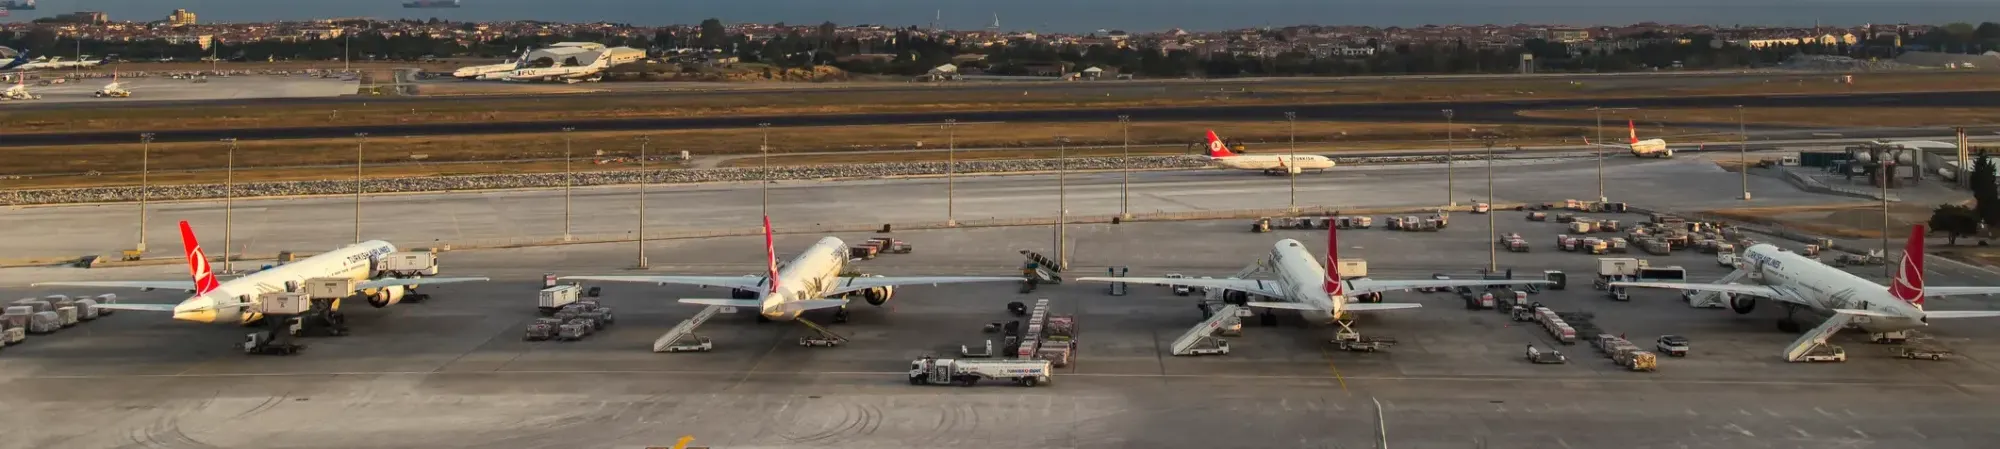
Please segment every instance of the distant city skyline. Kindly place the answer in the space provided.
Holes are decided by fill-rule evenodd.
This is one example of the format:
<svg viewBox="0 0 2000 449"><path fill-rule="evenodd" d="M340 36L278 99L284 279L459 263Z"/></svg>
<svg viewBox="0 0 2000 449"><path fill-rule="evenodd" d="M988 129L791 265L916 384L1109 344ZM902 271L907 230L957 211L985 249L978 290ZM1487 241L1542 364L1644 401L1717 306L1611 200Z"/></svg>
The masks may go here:
<svg viewBox="0 0 2000 449"><path fill-rule="evenodd" d="M1105 29L1150 32L1170 29L1209 30L1298 25L1371 25L1375 26L1464 25L1530 23L1587 26L1651 22L1724 26L1745 25L1806 26L1818 23L1845 27L1867 23L1924 23L2000 21L2000 0L1758 0L1667 2L1656 0L1402 0L1388 6L1377 0L1235 0L1230 2L1150 0L1020 0L1005 2L962 0L747 0L727 2L664 2L648 0L465 0L463 9L406 9L400 0L42 0L37 11L15 11L6 21L23 21L81 10L107 12L114 21L160 20L177 7L200 14L203 23L322 19L340 17L367 17L380 19L535 20L566 22L608 21L647 26L696 23L711 16L729 22L812 24L828 21L843 25L867 24L929 26L936 15L938 27L963 30L986 28L997 13L1005 30L1076 33Z"/></svg>

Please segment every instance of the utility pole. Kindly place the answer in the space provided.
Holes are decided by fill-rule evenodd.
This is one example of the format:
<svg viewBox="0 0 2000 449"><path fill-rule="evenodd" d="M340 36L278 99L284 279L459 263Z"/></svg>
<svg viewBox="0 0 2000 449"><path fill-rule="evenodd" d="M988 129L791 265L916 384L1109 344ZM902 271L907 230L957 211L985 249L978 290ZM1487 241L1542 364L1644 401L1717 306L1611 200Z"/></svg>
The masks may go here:
<svg viewBox="0 0 2000 449"><path fill-rule="evenodd" d="M1894 164L1896 160L1895 152L1883 151L1878 159L1878 169L1882 172L1877 174L1880 178L1878 184L1882 187L1880 192L1882 220L1880 233L1881 237L1881 252L1885 278L1893 282L1896 277L1895 271L1900 268L1900 264L1890 262L1890 214L1889 185L1895 174ZM1913 154L1913 159L1922 156ZM1914 238L1922 238L1921 235Z"/></svg>
<svg viewBox="0 0 2000 449"><path fill-rule="evenodd" d="M1121 212L1119 218L1128 220L1131 216L1129 212L1129 183L1130 179L1129 128L1130 116L1122 114L1117 117L1121 125L1122 143L1122 153L1120 164L1122 176L1121 187Z"/></svg>
<svg viewBox="0 0 2000 449"><path fill-rule="evenodd" d="M1738 114L1739 130L1739 160L1742 184L1742 200L1748 201L1752 199L1752 196L1748 186L1748 172L1750 168L1747 162L1747 128L1745 122L1745 110L1743 105L1736 105L1735 107Z"/></svg>
<svg viewBox="0 0 2000 449"><path fill-rule="evenodd" d="M1605 192L1603 146L1593 146L1593 150L1597 161L1597 169L1599 193L1598 199L1600 203L1604 202L1608 200ZM1596 145L1603 145L1605 144L1602 138L1602 116L1603 112L1602 108L1592 107L1596 119L1595 130L1597 140Z"/></svg>
<svg viewBox="0 0 2000 449"><path fill-rule="evenodd" d="M563 242L573 241L571 222L573 175L572 168L572 139L571 134L575 127L562 127L565 144L564 171L564 223Z"/></svg>
<svg viewBox="0 0 2000 449"><path fill-rule="evenodd" d="M761 155L762 173L761 179L762 187L762 212L765 217L769 217L769 188L773 177L770 171L769 160L769 138L768 129L771 124L767 122L758 124L762 138L759 149Z"/></svg>
<svg viewBox="0 0 2000 449"><path fill-rule="evenodd" d="M146 202L150 195L149 178L149 166L150 144L155 137L155 133L140 133L142 144L142 188L139 198L139 240L135 249L143 255L147 245L147 211Z"/></svg>
<svg viewBox="0 0 2000 449"><path fill-rule="evenodd" d="M354 207L355 212L354 225L354 243L361 243L362 200L364 189L363 169L366 138L370 133L364 132L358 132L354 134L359 140L357 146L357 154Z"/></svg>
<svg viewBox="0 0 2000 449"><path fill-rule="evenodd" d="M637 249L637 268L646 270L649 266L645 251L645 245L646 241L644 231L646 227L646 185L650 178L650 174L647 170L647 151L650 141L650 136L640 136L641 144L639 162L640 173L638 198Z"/></svg>
<svg viewBox="0 0 2000 449"><path fill-rule="evenodd" d="M947 216L946 225L950 227L958 226L955 220L955 131L956 119L944 119L945 126L948 136L947 188Z"/></svg>
<svg viewBox="0 0 2000 449"><path fill-rule="evenodd" d="M1058 271L1066 270L1068 266L1068 253L1066 249L1066 219L1067 215L1066 200L1066 145L1069 140L1066 136L1059 136L1055 138L1059 148L1058 171L1059 203L1059 211L1056 226L1056 247Z"/></svg>
<svg viewBox="0 0 2000 449"><path fill-rule="evenodd" d="M226 138L222 141L229 143L225 173L225 216L223 258L224 264L223 272L228 273L233 273L231 253L232 253L233 209L233 167L234 153L237 147L237 138Z"/></svg>
<svg viewBox="0 0 2000 449"><path fill-rule="evenodd" d="M353 32L343 29L343 35L344 39L343 50L343 72L351 71L351 39Z"/></svg>
<svg viewBox="0 0 2000 449"><path fill-rule="evenodd" d="M1303 171L1298 167L1298 161L1296 157L1296 112L1285 112L1284 115L1288 123L1289 155L1289 166L1285 167L1286 174L1289 182L1289 211L1296 213L1299 209L1296 194L1296 182L1298 174Z"/></svg>
<svg viewBox="0 0 2000 449"><path fill-rule="evenodd" d="M1443 109L1442 113L1447 120L1447 157L1446 161L1447 169L1447 185L1446 192L1447 198L1446 207L1455 207L1455 201L1453 198L1453 166L1455 159L1454 151L1455 143L1454 109Z"/></svg>
<svg viewBox="0 0 2000 449"><path fill-rule="evenodd" d="M1497 136L1487 136L1484 140L1487 152L1487 180L1488 194L1486 199L1489 206L1496 204L1493 176L1494 156L1493 150L1496 144ZM1487 214L1489 223L1489 242L1497 242L1497 225L1495 219L1496 214L1489 210ZM1497 273L1497 244L1489 245L1489 262L1488 273Z"/></svg>

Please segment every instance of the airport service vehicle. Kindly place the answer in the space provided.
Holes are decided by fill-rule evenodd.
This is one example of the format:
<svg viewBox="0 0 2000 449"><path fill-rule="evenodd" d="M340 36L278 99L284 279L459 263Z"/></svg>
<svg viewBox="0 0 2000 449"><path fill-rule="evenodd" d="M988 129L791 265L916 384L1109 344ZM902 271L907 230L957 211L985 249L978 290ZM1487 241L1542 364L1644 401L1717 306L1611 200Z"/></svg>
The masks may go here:
<svg viewBox="0 0 2000 449"><path fill-rule="evenodd" d="M180 228L191 279L182 281L82 281L42 282L33 285L133 288L147 291L161 289L191 292L193 296L177 304L99 304L100 309L171 312L173 319L206 323L254 323L263 316L255 310L259 296L273 292L311 291L313 300L326 302L324 307L314 307L315 312L337 317L339 301L358 292L371 306L382 308L422 295L412 293L419 285L487 281L487 277L425 277L387 271L381 268L382 261L399 257L394 245L376 239L349 245L294 262L276 266L222 282L214 274L208 257L199 245L190 224L182 220ZM335 285L339 288L322 288Z"/></svg>
<svg viewBox="0 0 2000 449"><path fill-rule="evenodd" d="M1392 337L1364 336L1357 333L1342 333L1333 341L1339 349L1352 352L1367 352L1371 353L1386 350L1397 343L1396 339Z"/></svg>
<svg viewBox="0 0 2000 449"><path fill-rule="evenodd" d="M849 246L839 238L826 236L785 264L779 265L773 245L774 239L769 217L763 220L766 240L767 271L763 276L659 276L649 275L563 276L558 279L569 280L626 282L724 287L747 293L750 298L681 298L680 303L749 308L759 311L760 321L795 321L808 310L834 308L836 322L845 321L849 302L845 295L858 292L870 305L883 306L890 300L896 287L914 285L931 285L976 282L1021 282L1021 277L944 276L887 277L879 276L842 276L850 255Z"/></svg>
<svg viewBox="0 0 2000 449"><path fill-rule="evenodd" d="M955 384L968 387L986 379L1009 381L1028 387L1050 383L1052 371L1051 362L1044 360L984 360L938 359L926 357L914 361L909 372L909 382L913 385L936 385Z"/></svg>
<svg viewBox="0 0 2000 449"><path fill-rule="evenodd" d="M1363 278L1345 279L1341 271L1343 264L1339 263L1337 228L1329 228L1327 251L1325 259L1316 258L1296 239L1279 240L1271 250L1255 263L1253 273L1266 271L1274 274L1274 280L1242 279L1184 279L1125 277L1082 277L1079 281L1161 283L1220 289L1268 298L1273 301L1249 301L1247 297L1234 301L1240 305L1259 308L1293 310L1310 320L1339 322L1345 326L1345 312L1390 310L1417 308L1420 304L1381 304L1379 298L1370 296L1393 290L1405 290L1435 287L1546 284L1547 280L1378 280Z"/></svg>
<svg viewBox="0 0 2000 449"><path fill-rule="evenodd" d="M1931 319L1983 318L2000 317L2000 311L1933 311L1923 309L1924 298L1933 297L2000 293L2000 287L1926 287L1923 270L1924 230L1922 224L1914 226L1896 277L1890 286L1880 285L1836 268L1768 244L1758 244L1743 250L1738 268L1718 282L1711 284L1665 282L1614 282L1614 286L1678 289L1698 294L1710 292L1723 295L1731 308L1741 315L1752 312L1759 299L1771 300L1785 309L1786 317L1779 321L1780 330L1798 332L1801 326L1791 318L1800 308L1833 313L1832 324L1851 324L1872 333L1886 333L1926 327ZM1827 336L1842 327L1822 325Z"/></svg>
<svg viewBox="0 0 2000 449"><path fill-rule="evenodd" d="M1537 364L1563 364L1567 363L1567 358L1559 351L1553 350L1543 351L1533 345L1529 345L1525 353L1525 358L1532 363Z"/></svg>
<svg viewBox="0 0 2000 449"><path fill-rule="evenodd" d="M1615 145L1599 143L1590 143L1588 138L1585 139L1586 144L1605 147L1625 149L1636 157L1667 158L1673 158L1673 151L1664 139L1657 138L1653 139L1641 140L1637 136L1635 120L1628 120L1629 141L1622 145Z"/></svg>
<svg viewBox="0 0 2000 449"><path fill-rule="evenodd" d="M1904 347L1891 348L1892 353L1897 357L1901 358L1925 360L1939 361L1951 357L1951 353L1947 351Z"/></svg>
<svg viewBox="0 0 2000 449"><path fill-rule="evenodd" d="M1690 349L1690 341L1685 337L1677 335L1663 335L1656 340L1656 349L1665 354L1676 357L1685 357Z"/></svg>
<svg viewBox="0 0 2000 449"><path fill-rule="evenodd" d="M1208 130L1206 136L1209 160L1222 167L1240 170L1257 170L1270 175L1295 175L1308 171L1318 173L1334 167L1335 163L1329 158L1319 155L1270 154L1260 155L1239 154L1231 151L1213 130Z"/></svg>
<svg viewBox="0 0 2000 449"><path fill-rule="evenodd" d="M1613 358L1614 362L1620 366L1633 371L1654 371L1657 367L1657 356L1651 352L1636 351L1622 351L1615 354Z"/></svg>
<svg viewBox="0 0 2000 449"><path fill-rule="evenodd" d="M1846 361L1846 355L1844 348L1834 345L1820 345L1809 351L1797 359L1798 362L1842 362Z"/></svg>
<svg viewBox="0 0 2000 449"><path fill-rule="evenodd" d="M538 299L538 308L542 315L552 315L566 306L578 301L583 291L583 287L573 284L568 285L559 285L541 290Z"/></svg>
<svg viewBox="0 0 2000 449"><path fill-rule="evenodd" d="M708 337L695 337L694 338L670 345L666 348L666 352L674 353L683 352L707 352L713 350L713 343Z"/></svg>

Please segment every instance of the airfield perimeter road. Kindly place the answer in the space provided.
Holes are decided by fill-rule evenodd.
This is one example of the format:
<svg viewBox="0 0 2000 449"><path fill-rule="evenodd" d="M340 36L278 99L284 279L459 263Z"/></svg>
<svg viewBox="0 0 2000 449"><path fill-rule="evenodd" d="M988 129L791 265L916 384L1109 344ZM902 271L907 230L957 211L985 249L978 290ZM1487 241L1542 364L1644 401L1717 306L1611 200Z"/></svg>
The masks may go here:
<svg viewBox="0 0 2000 449"><path fill-rule="evenodd" d="M550 241L563 235L564 192L560 189L489 192L379 195L363 198L363 238L386 240L404 247ZM946 178L780 182L770 189L770 215L779 231L804 231L818 226L941 223L947 218ZM0 253L0 260L113 253L132 247L137 236L137 204L19 207L0 215L0 229L36 229L35 238L15 240ZM352 197L307 198L234 201L232 243L238 253L269 255L281 250L317 251L352 242L354 206ZM1290 204L1287 179L1243 171L1195 170L1132 173L1130 212L1182 212L1284 208ZM1605 158L1606 187L1609 197L1673 210L1741 206L1739 177L1697 157L1641 160L1613 154ZM1328 172L1298 176L1298 205L1349 208L1437 205L1443 202L1446 181L1443 164L1344 166ZM648 238L719 229L750 231L759 226L761 192L756 183L649 186L647 200ZM964 223L1056 216L1059 183L1054 175L960 176L955 183L955 218ZM1589 158L1498 161L1494 174L1499 200L1536 202L1597 196L1596 162ZM637 186L578 188L572 193L571 234L590 238L629 238L637 221ZM210 252L219 254L223 241L224 205L218 201L150 204L148 246L150 256L178 256L180 249L176 221L190 220ZM1106 216L1120 212L1120 173L1103 172L1069 175L1066 190L1071 217ZM1779 180L1755 176L1749 180L1759 206L1849 201L1853 199L1804 193ZM1458 162L1453 194L1463 205L1485 196L1485 163Z"/></svg>
<svg viewBox="0 0 2000 449"><path fill-rule="evenodd" d="M1689 107L1891 107L1970 107L2000 104L2000 91L1869 94L1791 95L1502 101L1164 107L1159 108L974 111L907 113L578 120L558 123L530 124L495 122L391 125L188 130L154 130L156 142L209 141L225 138L256 140L351 137L357 132L368 132L378 136L422 136L548 132L564 126L586 131L752 128L761 123L784 126L885 125L940 122L952 118L963 122L1108 121L1121 114L1148 121L1237 120L1276 120L1288 111L1315 120L1422 122L1438 121L1443 108L1455 109L1459 121L1473 123L1583 125L1591 121L1521 117L1516 110L1607 107L1664 108ZM37 133L12 135L0 140L0 146L27 146L133 142L139 130L121 132Z"/></svg>
<svg viewBox="0 0 2000 449"><path fill-rule="evenodd" d="M1142 284L1125 297L1106 296L1102 285L1074 283L1017 295L1013 284L902 288L888 307L857 306L852 322L832 327L855 340L839 348L800 348L801 326L722 314L699 330L718 346L704 355L648 353L652 340L698 308L669 302L672 298L713 296L715 289L603 283L605 304L616 309L618 324L581 342L521 342L540 274L621 274L629 261L630 245L611 244L449 252L441 263L450 274L493 276L495 282L428 287L433 300L378 309L349 302L351 337L306 339L307 351L292 357L247 357L231 348L247 331L239 327L172 322L157 314L125 312L0 351L0 448L632 448L669 445L684 434L709 447L812 449L1374 448L1385 430L1389 447L1472 449L1632 448L1982 449L2000 437L1996 360L2000 360L2000 331L1985 320L1951 320L1928 330L1965 357L1941 362L1898 360L1849 332L1836 337L1853 360L1829 365L1784 364L1776 353L1796 336L1774 331L1775 308L1764 305L1750 315L1686 307L1667 292L1638 292L1632 302L1612 302L1586 286L1593 257L1549 250L1556 224L1527 222L1511 211L1497 216L1501 230L1531 235L1535 252L1500 254L1504 266L1572 272L1572 288L1534 297L1558 309L1595 312L1597 324L1645 344L1653 335L1678 332L1695 340L1692 357L1662 359L1658 373L1623 373L1586 346L1563 346L1569 365L1533 365L1519 359L1525 343L1554 347L1536 327L1515 325L1492 311L1465 311L1452 295L1393 292L1388 301L1423 303L1422 309L1367 315L1359 328L1403 342L1384 354L1331 352L1328 327L1283 314L1280 327L1248 326L1225 357L1168 357L1165 347L1199 319L1191 300ZM1058 371L1053 384L1032 389L987 383L971 388L906 385L908 360L996 337L978 332L983 323L1010 320L1003 302L1051 298L1057 313L1078 316L1078 362ZM1171 272L1220 276L1234 272L1281 238L1296 238L1319 252L1324 231L1245 232L1240 220L1076 226L1078 274L1129 264L1134 276ZM1040 247L1045 228L981 228L900 232L918 251L858 263L866 273L1008 275L1021 261L1013 250ZM1437 233L1344 231L1342 256L1367 258L1377 279L1426 278L1431 271L1467 275L1484 261L1487 233L1482 219ZM762 270L762 238L746 237L654 242L655 273L740 274ZM50 279L180 279L180 265L100 269L29 268L0 270L0 298L86 291L22 288L30 281ZM1651 261L1686 266L1698 280L1722 275L1712 259L1686 251ZM1932 271L1938 285L1990 285L1996 277ZM1939 298L1929 307L1944 310L1992 308L1977 298ZM173 302L179 294L120 292L131 302ZM780 235L779 251L800 249L817 235Z"/></svg>

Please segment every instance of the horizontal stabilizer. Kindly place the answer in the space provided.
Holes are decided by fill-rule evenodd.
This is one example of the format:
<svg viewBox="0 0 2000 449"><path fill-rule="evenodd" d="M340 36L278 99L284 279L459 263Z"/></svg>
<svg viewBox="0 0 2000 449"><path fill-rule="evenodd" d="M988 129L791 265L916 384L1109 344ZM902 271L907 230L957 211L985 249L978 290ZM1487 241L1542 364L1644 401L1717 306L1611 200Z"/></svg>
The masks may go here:
<svg viewBox="0 0 2000 449"><path fill-rule="evenodd" d="M690 304L709 305L715 306L734 307L761 308L761 300L716 299L714 298L681 298L678 302Z"/></svg>
<svg viewBox="0 0 2000 449"><path fill-rule="evenodd" d="M1247 302L1245 305L1252 307L1277 309L1296 310L1306 310L1310 311L1323 309L1307 304L1287 302Z"/></svg>
<svg viewBox="0 0 2000 449"><path fill-rule="evenodd" d="M1422 304L1402 303L1352 303L1342 306L1343 310L1350 311L1368 311L1391 310L1410 309L1421 308Z"/></svg>
<svg viewBox="0 0 2000 449"><path fill-rule="evenodd" d="M87 287L132 288L144 291L159 290L178 290L192 293L195 289L195 283L189 279L179 281L64 281L35 283L31 286L64 286Z"/></svg>
<svg viewBox="0 0 2000 449"><path fill-rule="evenodd" d="M1834 312L1845 314L1859 316L1880 317L1889 318L1899 316L1897 315L1867 310L1853 309L1833 309Z"/></svg>
<svg viewBox="0 0 2000 449"><path fill-rule="evenodd" d="M2000 294L2000 287L1941 287L1927 286L1923 288L1922 294L1927 297L1955 296L1962 295L1987 295Z"/></svg>
<svg viewBox="0 0 2000 449"><path fill-rule="evenodd" d="M1956 318L1979 318L2000 317L2000 311L1926 311L1926 317L1931 318L1949 319Z"/></svg>
<svg viewBox="0 0 2000 449"><path fill-rule="evenodd" d="M847 301L836 299L824 299L820 300L813 300L786 302L780 305L781 309L788 312L793 312L827 308L841 307L847 304Z"/></svg>

